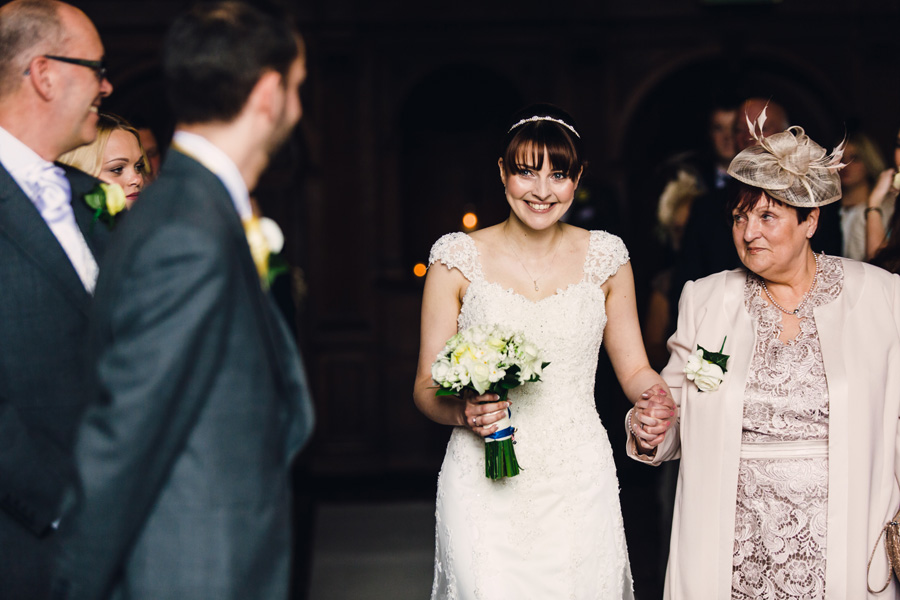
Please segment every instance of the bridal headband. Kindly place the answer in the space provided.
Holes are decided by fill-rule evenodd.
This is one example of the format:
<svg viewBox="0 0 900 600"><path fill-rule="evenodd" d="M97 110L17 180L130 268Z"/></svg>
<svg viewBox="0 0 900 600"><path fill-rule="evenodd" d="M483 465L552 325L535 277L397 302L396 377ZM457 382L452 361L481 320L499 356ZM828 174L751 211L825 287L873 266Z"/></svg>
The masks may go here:
<svg viewBox="0 0 900 600"><path fill-rule="evenodd" d="M841 188L838 170L847 165L841 162L846 140L841 142L830 154L806 135L803 127L791 126L786 131L765 137L762 132L766 117L765 107L754 124L746 115L748 127L757 144L742 151L732 160L727 173L739 181L760 188L774 198L793 206L811 208L829 204L841 198Z"/></svg>
<svg viewBox="0 0 900 600"><path fill-rule="evenodd" d="M549 121L554 122L570 130L576 137L580 138L580 134L576 131L574 127L562 120L549 116L534 116L520 120L509 129L507 133L511 132L518 127L522 125L530 122Z"/></svg>

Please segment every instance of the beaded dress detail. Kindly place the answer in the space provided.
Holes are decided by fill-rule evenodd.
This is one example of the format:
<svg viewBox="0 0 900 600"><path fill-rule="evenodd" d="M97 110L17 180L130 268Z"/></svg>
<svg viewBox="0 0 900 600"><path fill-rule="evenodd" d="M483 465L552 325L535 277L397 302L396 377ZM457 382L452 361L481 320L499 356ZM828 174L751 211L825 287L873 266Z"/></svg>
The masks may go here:
<svg viewBox="0 0 900 600"><path fill-rule="evenodd" d="M834 257L822 256L817 284L799 313L800 331L794 340L785 343L780 340L782 313L762 298L762 282L756 275L748 274L745 290L745 304L756 327L756 340L744 397L742 447L738 481L732 587L732 599L822 599L825 594L828 470L827 446L828 440L829 400L823 360L813 310L836 299L843 287L843 265Z"/></svg>
<svg viewBox="0 0 900 600"><path fill-rule="evenodd" d="M434 244L429 260L460 271L469 282L457 323L460 330L479 324L494 324L522 332L541 349L549 363L540 381L511 390L512 422L516 430L516 454L523 472L512 478L493 481L484 476L484 441L467 428L454 428L438 480L436 511L436 546L432 600L525 598L610 599L632 598L632 588L614 463L608 437L595 408L594 385L598 355L607 318L602 284L629 259L621 239L605 232L592 231L582 279L537 302L485 280L476 244L466 233L447 234Z"/></svg>

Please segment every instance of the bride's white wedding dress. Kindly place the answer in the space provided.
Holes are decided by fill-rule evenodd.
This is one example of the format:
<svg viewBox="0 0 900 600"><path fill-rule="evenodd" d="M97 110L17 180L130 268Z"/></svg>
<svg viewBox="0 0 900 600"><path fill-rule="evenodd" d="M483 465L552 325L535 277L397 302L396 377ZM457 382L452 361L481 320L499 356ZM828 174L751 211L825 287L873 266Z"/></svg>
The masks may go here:
<svg viewBox="0 0 900 600"><path fill-rule="evenodd" d="M438 481L436 509L436 552L432 599L477 599L481 600L532 599L615 600L632 597L632 584L618 494L618 483L607 433L596 412L594 394L595 371L606 320L605 299L601 286L629 257L622 240L606 232L592 231L582 280L537 302L485 280L475 242L464 233L447 234L435 243L429 261L457 269L470 281L458 320L459 330L480 324L496 324L522 332L542 350L549 364L540 382L527 384L511 391L512 421L516 431L516 452L522 472L516 477L493 481L484 476L484 440L466 428L454 428Z"/></svg>

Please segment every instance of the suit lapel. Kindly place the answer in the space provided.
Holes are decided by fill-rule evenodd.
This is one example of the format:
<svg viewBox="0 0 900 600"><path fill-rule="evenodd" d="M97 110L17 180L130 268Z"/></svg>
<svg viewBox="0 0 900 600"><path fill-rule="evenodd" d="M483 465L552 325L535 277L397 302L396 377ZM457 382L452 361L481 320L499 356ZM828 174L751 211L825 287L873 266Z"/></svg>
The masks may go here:
<svg viewBox="0 0 900 600"><path fill-rule="evenodd" d="M260 279L251 255L242 223L229 193L218 177L203 165L190 157L173 148L171 160L173 167L177 166L197 173L202 172L204 177L212 178L209 189L217 191L213 195L215 208L225 223L234 244L234 253L239 259L239 270L247 286L254 290L250 295L255 305L254 310L265 332L267 357L275 372L279 385L285 388L285 378L282 368L277 324L272 320L279 315L271 314L273 308L260 284Z"/></svg>
<svg viewBox="0 0 900 600"><path fill-rule="evenodd" d="M48 278L56 284L66 298L85 314L89 311L90 297L64 250L29 199L4 168L0 165L0 234L5 236L39 269L46 274Z"/></svg>

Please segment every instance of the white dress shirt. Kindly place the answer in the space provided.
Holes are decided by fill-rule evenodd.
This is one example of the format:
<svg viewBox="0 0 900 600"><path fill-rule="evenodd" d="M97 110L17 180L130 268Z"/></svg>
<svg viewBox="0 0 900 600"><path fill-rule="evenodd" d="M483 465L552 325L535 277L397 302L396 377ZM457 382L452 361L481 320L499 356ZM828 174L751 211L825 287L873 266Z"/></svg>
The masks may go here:
<svg viewBox="0 0 900 600"><path fill-rule="evenodd" d="M63 169L45 160L30 148L0 126L0 162L32 202L66 254L87 291L93 293L99 271L97 264L76 222L71 203L71 187Z"/></svg>

